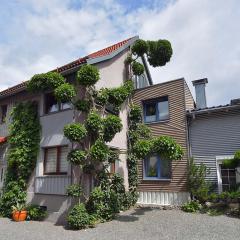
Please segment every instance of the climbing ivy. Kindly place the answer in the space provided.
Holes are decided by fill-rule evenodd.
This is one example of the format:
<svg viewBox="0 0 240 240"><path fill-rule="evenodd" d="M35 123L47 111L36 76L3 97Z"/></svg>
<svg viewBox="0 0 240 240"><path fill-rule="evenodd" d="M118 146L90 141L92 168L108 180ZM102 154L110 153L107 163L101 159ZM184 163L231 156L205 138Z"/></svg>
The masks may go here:
<svg viewBox="0 0 240 240"><path fill-rule="evenodd" d="M10 132L8 140L10 147L8 154L7 165L7 170L5 179L4 184L3 194L0 200L0 213L5 216L9 216L11 213L11 207L18 203L22 204L26 202L26 189L28 181L35 167L39 148L40 136L40 131L41 129L39 121L37 109L37 105L31 101L27 103L21 103L16 106L13 110L11 116L12 121L10 125Z"/></svg>

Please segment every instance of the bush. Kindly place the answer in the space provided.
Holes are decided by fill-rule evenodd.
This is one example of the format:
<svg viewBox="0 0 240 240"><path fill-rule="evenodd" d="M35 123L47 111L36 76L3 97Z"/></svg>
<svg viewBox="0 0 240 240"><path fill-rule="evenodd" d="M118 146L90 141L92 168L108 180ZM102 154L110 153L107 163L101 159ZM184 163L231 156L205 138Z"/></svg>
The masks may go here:
<svg viewBox="0 0 240 240"><path fill-rule="evenodd" d="M129 154L127 159L128 173L129 189L131 191L135 190L138 184L138 160L133 154Z"/></svg>
<svg viewBox="0 0 240 240"><path fill-rule="evenodd" d="M92 65L83 65L77 73L77 82L81 85L86 86L90 86L95 84L100 78L100 76L98 68Z"/></svg>
<svg viewBox="0 0 240 240"><path fill-rule="evenodd" d="M71 209L68 215L67 220L69 227L74 230L78 230L86 228L90 225L92 224L92 219L91 217L86 210L85 205L83 204L77 204Z"/></svg>
<svg viewBox="0 0 240 240"><path fill-rule="evenodd" d="M173 52L172 50L171 43L167 40L160 40L156 41L148 41L148 51L147 55L148 59L150 65L154 67L163 66L168 62L169 62Z"/></svg>
<svg viewBox="0 0 240 240"><path fill-rule="evenodd" d="M41 221L45 219L47 215L47 211L43 208L38 205L30 205L29 207L28 205L26 209L28 214L28 219L30 220L37 221Z"/></svg>
<svg viewBox="0 0 240 240"><path fill-rule="evenodd" d="M144 72L144 66L140 63L135 61L135 62L132 63L132 70L134 75L139 76L143 74Z"/></svg>
<svg viewBox="0 0 240 240"><path fill-rule="evenodd" d="M224 160L222 164L224 167L231 168L235 168L240 165L240 150L238 151L236 151L233 159L228 159Z"/></svg>
<svg viewBox="0 0 240 240"><path fill-rule="evenodd" d="M85 124L86 126L87 131L95 135L96 136L98 136L100 131L101 131L103 127L102 124L102 119L100 115L95 111L91 111L88 115L87 119Z"/></svg>
<svg viewBox="0 0 240 240"><path fill-rule="evenodd" d="M134 145L132 150L133 150L134 155L138 156L137 157L137 158L142 159L144 158L151 153L153 145L151 140L139 139Z"/></svg>
<svg viewBox="0 0 240 240"><path fill-rule="evenodd" d="M54 90L54 94L56 98L59 102L65 103L66 102L70 102L76 95L76 91L73 85L72 85L68 83L65 83L59 86Z"/></svg>
<svg viewBox="0 0 240 240"><path fill-rule="evenodd" d="M108 89L107 88L103 88L101 89L97 92L96 101L98 104L103 105L107 104L109 97L108 93Z"/></svg>
<svg viewBox="0 0 240 240"><path fill-rule="evenodd" d="M116 150L109 149L108 160L109 163L116 163L114 162L119 161L119 152Z"/></svg>
<svg viewBox="0 0 240 240"><path fill-rule="evenodd" d="M92 145L90 151L90 156L92 160L102 162L107 161L109 152L109 148L108 147L104 142L103 140L99 139L95 142L96 143Z"/></svg>
<svg viewBox="0 0 240 240"><path fill-rule="evenodd" d="M202 205L197 201L191 201L187 203L182 206L182 210L186 212L196 212L202 209Z"/></svg>
<svg viewBox="0 0 240 240"><path fill-rule="evenodd" d="M72 197L76 197L78 198L82 195L83 191L82 187L78 184L73 184L67 187L67 192L66 192L68 196Z"/></svg>
<svg viewBox="0 0 240 240"><path fill-rule="evenodd" d="M139 123L142 121L142 111L140 106L136 105L131 105L130 107L129 116L129 120L133 122L134 124Z"/></svg>
<svg viewBox="0 0 240 240"><path fill-rule="evenodd" d="M134 129L130 129L129 132L129 142L130 140L131 144L133 144L139 139L143 139L147 140L151 138L152 136L152 134L150 128L148 127L144 124L137 124Z"/></svg>
<svg viewBox="0 0 240 240"><path fill-rule="evenodd" d="M104 132L103 137L104 141L109 142L112 140L116 133L120 132L121 131L123 126L122 127L121 119L117 116L113 115L109 115L104 119L103 120L103 124Z"/></svg>
<svg viewBox="0 0 240 240"><path fill-rule="evenodd" d="M30 91L35 92L40 92L48 90L52 90L56 88L65 83L65 81L64 77L60 74L56 72L49 72L47 73L37 74L33 76L30 80L27 85L27 89Z"/></svg>
<svg viewBox="0 0 240 240"><path fill-rule="evenodd" d="M66 125L64 128L64 133L65 137L66 137L71 141L79 141L83 139L87 134L87 132L85 128L82 124L78 123L73 123Z"/></svg>
<svg viewBox="0 0 240 240"><path fill-rule="evenodd" d="M146 52L147 54L148 49L148 45L147 42L141 39L137 39L139 40L136 40L132 47L132 52L133 54L139 56L143 56Z"/></svg>
<svg viewBox="0 0 240 240"><path fill-rule="evenodd" d="M69 162L75 165L81 165L85 164L86 158L86 153L85 151L76 149L77 150L71 150L73 151L69 152L67 159Z"/></svg>
<svg viewBox="0 0 240 240"><path fill-rule="evenodd" d="M79 100L74 103L75 108L79 111L88 112L90 108L90 102L85 100Z"/></svg>

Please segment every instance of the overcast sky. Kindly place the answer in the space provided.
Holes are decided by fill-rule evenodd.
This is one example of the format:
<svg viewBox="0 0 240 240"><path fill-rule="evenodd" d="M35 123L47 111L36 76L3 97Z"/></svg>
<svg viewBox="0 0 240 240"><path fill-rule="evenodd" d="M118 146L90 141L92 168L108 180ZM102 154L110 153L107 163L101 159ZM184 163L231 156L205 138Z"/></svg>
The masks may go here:
<svg viewBox="0 0 240 240"><path fill-rule="evenodd" d="M228 103L231 99L240 97L240 33L239 29L240 17L240 0L180 0L176 1L166 0L158 0L154 1L146 0L87 0L83 1L77 0L0 0L1 5L0 12L0 91L30 78L33 74L45 72L67 63L87 54L129 37L137 35L146 40L168 39L172 43L173 51L172 61L162 68L151 68L154 84L178 78L184 77L193 91L191 81L193 80L207 77L209 81L207 88L207 94L208 106Z"/></svg>

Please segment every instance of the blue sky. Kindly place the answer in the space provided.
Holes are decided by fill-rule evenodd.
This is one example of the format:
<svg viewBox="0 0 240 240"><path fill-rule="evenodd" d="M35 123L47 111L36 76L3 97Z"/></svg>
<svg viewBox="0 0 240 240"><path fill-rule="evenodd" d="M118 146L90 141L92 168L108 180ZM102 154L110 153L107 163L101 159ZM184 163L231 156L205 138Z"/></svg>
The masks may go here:
<svg viewBox="0 0 240 240"><path fill-rule="evenodd" d="M173 56L170 63L161 68L150 68L155 83L163 82L184 76L192 91L191 80L208 77L207 96L209 106L229 103L230 99L239 97L240 83L239 79L240 73L240 33L237 29L240 21L240 0L200 0L137 0L88 0L84 1L74 0L2 0L0 11L0 70L1 74L0 83L1 90L26 80L36 73L45 72L69 62L77 58L129 37L137 35L146 40L167 39L171 41L173 49Z"/></svg>

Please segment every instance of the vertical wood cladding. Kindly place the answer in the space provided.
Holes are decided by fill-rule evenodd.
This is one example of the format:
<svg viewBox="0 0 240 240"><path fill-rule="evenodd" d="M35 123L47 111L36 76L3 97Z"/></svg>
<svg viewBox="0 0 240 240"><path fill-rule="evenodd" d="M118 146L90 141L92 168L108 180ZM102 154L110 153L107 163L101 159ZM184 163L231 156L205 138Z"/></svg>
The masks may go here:
<svg viewBox="0 0 240 240"><path fill-rule="evenodd" d="M191 103L193 104L192 98L188 91L186 94L186 84L184 79L178 79L168 82L162 83L136 90L134 94L133 101L134 103L143 107L143 101L160 97L168 96L169 106L169 120L165 121L152 123L148 123L147 126L151 129L153 136L158 136L165 135L173 137L182 147L184 151L184 156L182 160L172 162L172 178L170 181L156 180L143 180L143 167L142 160L139 160L139 179L140 183L138 189L140 191L165 191L174 192L187 191L187 159L188 153L187 146L187 132L186 109L191 107ZM185 100L187 95L187 101Z"/></svg>

